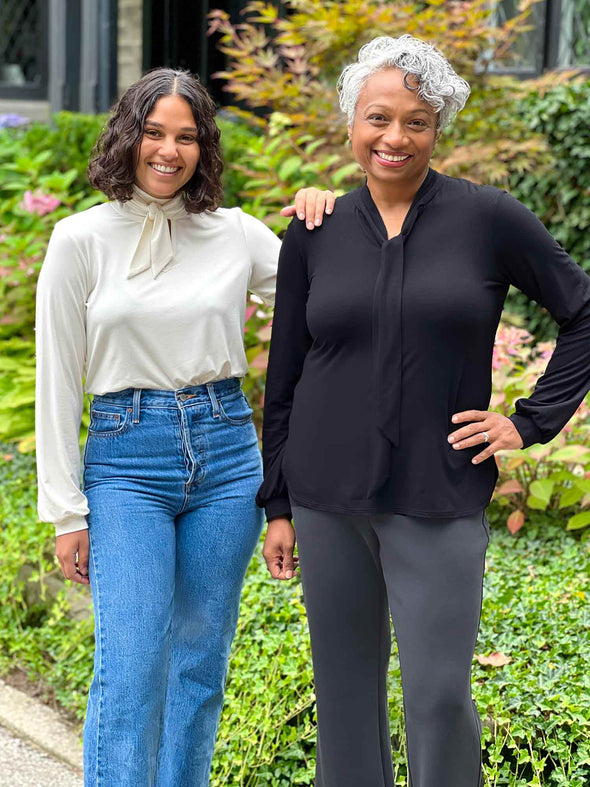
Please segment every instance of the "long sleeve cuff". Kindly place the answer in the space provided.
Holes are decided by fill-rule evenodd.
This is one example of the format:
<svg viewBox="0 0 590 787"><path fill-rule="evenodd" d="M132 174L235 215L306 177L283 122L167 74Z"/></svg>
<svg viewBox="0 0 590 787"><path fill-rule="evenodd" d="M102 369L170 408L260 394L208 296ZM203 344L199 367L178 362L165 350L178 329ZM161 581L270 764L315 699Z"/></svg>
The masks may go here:
<svg viewBox="0 0 590 787"><path fill-rule="evenodd" d="M54 525L55 526L56 536L58 536L70 533L88 529L86 517L75 515L65 519Z"/></svg>
<svg viewBox="0 0 590 787"><path fill-rule="evenodd" d="M515 413L509 417L519 433L523 441L523 445L522 448L527 448L536 443L542 442L542 437L540 431L534 423L531 418Z"/></svg>
<svg viewBox="0 0 590 787"><path fill-rule="evenodd" d="M292 519L292 514L289 499L287 498L275 498L265 502L264 507L267 521L277 518L282 517L289 519Z"/></svg>

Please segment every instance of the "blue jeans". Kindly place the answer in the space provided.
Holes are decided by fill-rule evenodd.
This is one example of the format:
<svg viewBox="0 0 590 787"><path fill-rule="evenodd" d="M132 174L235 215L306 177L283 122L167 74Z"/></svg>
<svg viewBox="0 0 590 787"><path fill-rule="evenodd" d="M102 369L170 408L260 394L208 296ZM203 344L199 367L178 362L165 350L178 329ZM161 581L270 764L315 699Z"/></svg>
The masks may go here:
<svg viewBox="0 0 590 787"><path fill-rule="evenodd" d="M207 787L217 725L222 704L229 652L237 621L240 595L245 573L264 523L254 499L263 474L251 410L236 378L172 391L131 388L93 398L84 462L84 489L89 502L90 580L95 612L95 663L84 730L84 787Z"/></svg>

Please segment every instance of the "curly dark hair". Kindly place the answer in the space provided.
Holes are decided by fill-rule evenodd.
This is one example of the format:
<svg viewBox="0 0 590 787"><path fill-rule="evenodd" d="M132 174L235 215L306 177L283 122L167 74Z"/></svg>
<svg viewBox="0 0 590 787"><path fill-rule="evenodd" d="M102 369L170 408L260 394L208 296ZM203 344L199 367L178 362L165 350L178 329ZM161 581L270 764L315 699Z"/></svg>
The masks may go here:
<svg viewBox="0 0 590 787"><path fill-rule="evenodd" d="M182 193L186 210L191 213L214 210L220 205L223 195L221 177L223 162L220 141L220 131L215 122L216 107L212 99L197 77L186 71L163 67L151 70L127 89L113 108L109 120L99 136L91 154L87 174L92 186L106 194L110 198L123 202L131 199L132 195L138 157L146 119L152 111L157 100L163 96L176 95L184 99L191 108L197 129L200 156L195 173L182 189Z"/></svg>

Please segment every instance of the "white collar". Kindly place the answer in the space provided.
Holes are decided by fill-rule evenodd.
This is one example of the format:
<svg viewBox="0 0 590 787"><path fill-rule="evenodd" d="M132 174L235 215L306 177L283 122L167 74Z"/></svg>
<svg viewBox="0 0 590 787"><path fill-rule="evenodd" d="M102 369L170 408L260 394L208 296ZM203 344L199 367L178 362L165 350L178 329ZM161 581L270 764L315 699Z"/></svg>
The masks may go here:
<svg viewBox="0 0 590 787"><path fill-rule="evenodd" d="M154 280L173 258L173 250L168 221L173 222L188 215L182 195L178 193L171 198L164 199L154 197L134 185L132 198L124 202L117 201L114 203L118 211L131 220L143 223L140 236L130 262L127 279L151 268Z"/></svg>

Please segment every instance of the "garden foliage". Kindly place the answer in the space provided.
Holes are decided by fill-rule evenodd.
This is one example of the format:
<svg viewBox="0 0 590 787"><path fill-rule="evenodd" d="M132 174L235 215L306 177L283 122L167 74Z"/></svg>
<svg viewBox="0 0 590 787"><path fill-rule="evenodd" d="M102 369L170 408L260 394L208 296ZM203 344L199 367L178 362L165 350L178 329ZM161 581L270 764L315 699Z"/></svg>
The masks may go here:
<svg viewBox="0 0 590 787"><path fill-rule="evenodd" d="M496 456L500 477L494 495L500 506L508 512L507 524L512 533L520 529L533 510L561 510L568 529L581 529L590 525L590 413L588 396L561 433L548 444L532 446L523 450L505 451ZM533 344L533 336L525 330L502 323L497 333L493 357L493 371L494 389L491 402L491 408L507 416L513 412L516 400L529 394L535 382L543 373L555 345L550 341Z"/></svg>
<svg viewBox="0 0 590 787"><path fill-rule="evenodd" d="M510 174L508 189L536 213L556 239L586 271L590 272L590 81L575 81L568 84L554 85L546 78L538 84L538 91L531 91L519 100L518 111L526 127L534 134L542 134L546 140L551 154L549 162L542 167ZM511 309L523 315L530 330L539 338L548 339L555 335L556 326L548 314L537 308L523 295L515 294L510 299Z"/></svg>

